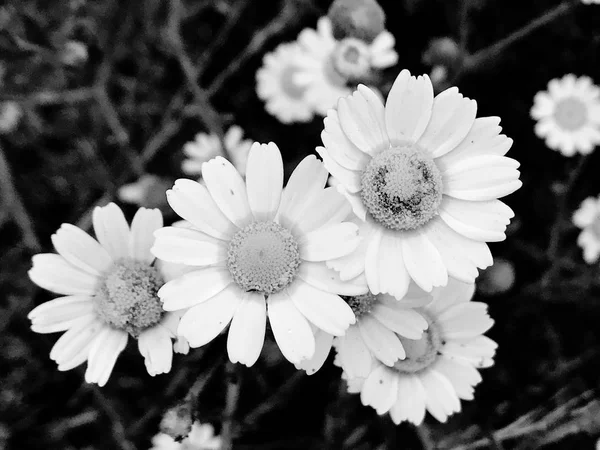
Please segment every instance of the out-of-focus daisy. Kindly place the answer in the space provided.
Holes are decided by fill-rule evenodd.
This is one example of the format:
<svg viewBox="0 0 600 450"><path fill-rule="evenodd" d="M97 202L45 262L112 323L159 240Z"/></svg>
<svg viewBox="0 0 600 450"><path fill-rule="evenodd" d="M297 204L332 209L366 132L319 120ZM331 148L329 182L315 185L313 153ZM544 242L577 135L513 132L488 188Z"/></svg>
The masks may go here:
<svg viewBox="0 0 600 450"><path fill-rule="evenodd" d="M385 14L383 10L376 0L335 0L331 5L328 12L328 17L331 21L334 36L339 40L348 37L353 37L358 38L366 42L372 42L379 34L385 30Z"/></svg>
<svg viewBox="0 0 600 450"><path fill-rule="evenodd" d="M535 128L535 132L538 137L545 139L546 145L551 149L560 151L564 156L572 156L576 153L587 154L591 153L596 145L600 144L600 88L594 85L589 77L585 76L577 78L574 74L569 74L560 79L554 79L549 82L547 91L538 92L534 98L534 104L531 110L531 117L537 121Z"/></svg>
<svg viewBox="0 0 600 450"><path fill-rule="evenodd" d="M136 181L132 183L124 185L118 190L118 196L121 201L138 205L150 208L157 208L162 209L166 204L166 198L165 191L172 185L172 181L150 174L145 174Z"/></svg>
<svg viewBox="0 0 600 450"><path fill-rule="evenodd" d="M227 347L230 360L250 366L257 360L263 346L267 315L276 341L285 357L294 364L312 357L316 348L311 324L333 335L341 335L355 320L352 310L339 295L355 295L361 292L362 286L340 281L336 272L327 268L323 261L351 253L359 244L358 227L353 223L343 221L351 210L344 197L333 188L324 189L328 174L322 163L313 156L306 157L293 172L283 193L283 161L278 147L272 143L266 145L254 144L250 151L246 182L225 158L218 157L204 164L202 174L206 187L191 180L179 179L167 194L169 203L176 213L193 225L193 229L169 227L156 231L157 240L152 250L157 257L167 261L203 267L168 283L157 293L164 302L164 308L171 311L190 308L182 317L178 331L194 347L205 346L230 324Z"/></svg>
<svg viewBox="0 0 600 450"><path fill-rule="evenodd" d="M368 80L372 75L374 70L384 69L393 65L397 62L398 56L394 49L395 41L393 35L387 31L380 33L370 44L353 37L348 37L338 41L334 38L330 19L322 16L317 23L317 30L309 29L302 30L297 40L305 51L299 55L299 60L305 69L298 78L300 83L306 86L305 98L315 109L321 115L326 115L328 109L335 107L339 98L350 94L351 90L347 84Z"/></svg>
<svg viewBox="0 0 600 450"><path fill-rule="evenodd" d="M600 0L582 0L582 3L587 4L600 4ZM598 449L600 449L600 446L597 446Z"/></svg>
<svg viewBox="0 0 600 450"><path fill-rule="evenodd" d="M503 156L512 144L512 140L500 134L499 117L476 118L476 102L460 95L456 88L449 89L434 97L432 85L426 75L416 78L404 69L394 83L385 106L371 90L361 85L353 95L339 101L337 110L330 110L324 121L325 128L321 136L325 147L317 148L327 169L341 182L336 188L349 199L357 216L363 221L360 233L363 239L358 250L352 254L327 264L341 272L342 279L352 279L364 270L372 294L388 293L399 299L405 296L412 278L424 291L447 284L448 274L465 282L473 282L479 269L491 265L492 257L486 242L504 240L506 227L513 215L512 210L496 198L510 194L521 186L517 161Z"/></svg>
<svg viewBox="0 0 600 450"><path fill-rule="evenodd" d="M486 295L498 295L505 294L513 288L516 279L516 275L514 267L511 261L503 258L495 258L493 265L485 269L477 280L477 287L478 291Z"/></svg>
<svg viewBox="0 0 600 450"><path fill-rule="evenodd" d="M412 296L399 301L387 294L374 295L368 292L365 284L365 293L357 296L343 296L344 300L351 306L356 318L356 324L350 326L344 335L335 338L321 330L315 330L316 351L314 357L297 364L297 368L303 369L309 374L313 374L321 367L328 355L332 344L336 347L338 364L351 377L366 377L371 369L371 362L373 358L388 366L393 366L398 360L406 358L406 353L398 335L411 339L419 339L428 325L427 321L415 308L431 303L431 296L415 287ZM355 283L361 282L355 279Z"/></svg>
<svg viewBox="0 0 600 450"><path fill-rule="evenodd" d="M573 215L573 223L582 230L578 237L577 242L583 251L583 258L589 264L595 263L600 258L600 197L596 198L590 197L583 201L579 208Z"/></svg>
<svg viewBox="0 0 600 450"><path fill-rule="evenodd" d="M493 321L487 314L487 305L477 302L470 302L475 286L451 280L446 287L433 289L434 301L420 310L430 325L419 340L410 340L400 336L407 355L405 359L397 361L392 368L375 361L368 377L350 377L347 373L343 376L349 381L348 385L351 392L360 392L362 404L372 406L380 415L388 412L395 423L408 421L418 425L423 421L426 411L441 422L445 422L449 416L461 409L460 400L473 400L474 388L482 379L477 369L492 366L497 343L482 335L493 325Z"/></svg>
<svg viewBox="0 0 600 450"><path fill-rule="evenodd" d="M139 351L144 357L148 374L153 375L170 372L173 353L172 343L178 323L178 314L164 312L157 294L165 279L150 250L154 242L153 232L163 226L162 216L158 210L141 208L135 215L130 228L120 208L113 203L94 209L93 220L96 240L74 225L65 224L51 237L58 254L38 254L33 257L33 266L29 273L30 279L40 287L65 296L47 302L33 309L28 316L32 323L32 330L39 333L65 332L51 349L50 358L57 362L59 371L69 370L88 360L85 381L103 386L107 382L118 356L125 347L130 336L137 339Z"/></svg>
<svg viewBox="0 0 600 450"><path fill-rule="evenodd" d="M192 426L192 428L188 436L180 442L175 441L172 437L164 433L160 433L152 438L152 446L151 450L220 450L222 442L221 437L214 435L214 428L209 424L202 424L196 420Z"/></svg>
<svg viewBox="0 0 600 450"><path fill-rule="evenodd" d="M233 125L229 129L225 134L223 141L226 150L224 150L220 140L216 134L197 133L194 141L185 144L183 150L187 158L183 161L182 166L183 172L189 175L200 175L202 170L202 164L207 161L217 156L229 157L237 170L244 176L246 169L246 163L249 150L253 142L247 139L243 139L243 131L239 126Z"/></svg>
<svg viewBox="0 0 600 450"><path fill-rule="evenodd" d="M266 102L265 108L272 115L276 117L283 123L302 122L310 121L314 115L313 107L307 101L305 96L306 90L306 84L302 82L302 74L305 70L300 60L303 51L297 43L285 43L279 45L273 52L266 54L263 60L263 66L258 70L256 76L258 97Z"/></svg>

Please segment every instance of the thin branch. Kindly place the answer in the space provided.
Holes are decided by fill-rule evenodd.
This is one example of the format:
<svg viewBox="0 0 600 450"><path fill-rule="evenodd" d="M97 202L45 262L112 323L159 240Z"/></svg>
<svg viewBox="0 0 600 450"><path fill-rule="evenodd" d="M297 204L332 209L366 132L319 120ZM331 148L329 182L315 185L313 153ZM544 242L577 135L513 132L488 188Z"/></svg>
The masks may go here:
<svg viewBox="0 0 600 450"><path fill-rule="evenodd" d="M20 196L15 188L11 170L2 148L0 146L0 192L3 198L4 207L10 211L14 220L21 230L23 241L30 251L36 253L40 251L41 247L36 235L30 218Z"/></svg>
<svg viewBox="0 0 600 450"><path fill-rule="evenodd" d="M225 374L227 385L225 404L223 415L223 420L221 432L222 445L221 450L233 450L233 440L237 430L236 431L235 415L238 403L241 384L241 370L238 369L235 364L230 361L227 361Z"/></svg>
<svg viewBox="0 0 600 450"><path fill-rule="evenodd" d="M86 385L91 391L96 402L108 418L111 424L112 433L108 433L112 436L115 443L120 450L136 450L136 449L132 442L126 436L125 428L122 423L120 415L112 403L110 399L106 397L100 388L94 384Z"/></svg>
<svg viewBox="0 0 600 450"><path fill-rule="evenodd" d="M20 94L0 93L0 101L12 101L32 105L46 105L65 104L78 103L88 101L94 98L93 88L87 87L84 87L75 89L62 91L43 91L25 95Z"/></svg>

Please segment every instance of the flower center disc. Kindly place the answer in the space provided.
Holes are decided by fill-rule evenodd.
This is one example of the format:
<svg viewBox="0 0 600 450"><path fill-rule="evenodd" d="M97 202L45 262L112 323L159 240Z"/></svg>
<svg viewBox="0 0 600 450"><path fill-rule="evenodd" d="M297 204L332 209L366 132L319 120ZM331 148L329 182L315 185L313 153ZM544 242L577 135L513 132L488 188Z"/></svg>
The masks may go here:
<svg viewBox="0 0 600 450"><path fill-rule="evenodd" d="M401 341L406 353L406 359L397 361L392 368L400 373L416 373L426 369L437 360L438 352L442 345L440 334L438 329L435 324L429 321L429 328L423 332L421 339L415 340L408 339L399 335L398 336Z"/></svg>
<svg viewBox="0 0 600 450"><path fill-rule="evenodd" d="M576 98L567 98L558 102L555 108L554 116L558 125L565 130L570 131L574 131L582 127L586 122L588 113L586 105L580 100Z"/></svg>
<svg viewBox="0 0 600 450"><path fill-rule="evenodd" d="M394 230L407 230L414 229L426 223L436 215L442 199L442 179L439 170L432 159L417 147L409 146L402 146L383 151L372 159L362 174L361 181L361 193L362 199L368 211L375 220L387 227Z"/></svg>
<svg viewBox="0 0 600 450"><path fill-rule="evenodd" d="M335 71L344 78L348 80L359 80L365 78L369 73L371 68L370 63L370 57L368 47L363 41L355 38L346 38L338 43L332 55L332 64Z"/></svg>
<svg viewBox="0 0 600 450"><path fill-rule="evenodd" d="M164 312L157 291L165 283L158 271L153 267L145 263L133 260L125 259L116 262L101 279L94 298L96 313L107 323L116 328L123 330L136 337L144 330L157 324L161 319Z"/></svg>
<svg viewBox="0 0 600 450"><path fill-rule="evenodd" d="M295 76L299 72L299 68L291 64L284 68L281 74L281 88L284 93L289 97L295 100L300 100L303 96L307 87L299 85L295 80Z"/></svg>
<svg viewBox="0 0 600 450"><path fill-rule="evenodd" d="M373 307L377 301L377 297L370 292L365 294L356 296L342 296L342 297L350 307L354 313L357 319L366 314L370 313Z"/></svg>
<svg viewBox="0 0 600 450"><path fill-rule="evenodd" d="M256 291L268 294L279 292L290 284L294 279L300 265L300 258L298 244L290 232L278 224L270 222L254 222L237 232L230 242L228 251L227 266L235 282L245 291Z"/></svg>

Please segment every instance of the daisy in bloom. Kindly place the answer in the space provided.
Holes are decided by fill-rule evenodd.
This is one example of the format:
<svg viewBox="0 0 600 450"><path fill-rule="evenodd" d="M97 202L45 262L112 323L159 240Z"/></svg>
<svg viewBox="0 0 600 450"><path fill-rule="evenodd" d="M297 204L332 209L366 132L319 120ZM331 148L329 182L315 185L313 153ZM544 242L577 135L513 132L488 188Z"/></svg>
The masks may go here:
<svg viewBox="0 0 600 450"><path fill-rule="evenodd" d="M474 388L482 379L477 369L492 366L497 343L482 335L493 325L493 321L487 314L487 305L470 301L474 291L474 285L451 280L446 287L434 289L432 303L419 310L427 320L429 326L420 339L412 340L399 336L406 352L406 359L397 361L391 368L374 359L370 373L365 377L352 377L346 372L343 377L348 381L349 392L359 392L363 404L374 408L380 415L388 412L395 424L408 420L417 425L422 422L427 411L440 422L445 422L450 415L461 410L460 400L473 400ZM336 364L340 364L340 358L336 358Z"/></svg>
<svg viewBox="0 0 600 450"><path fill-rule="evenodd" d="M583 201L579 208L573 215L573 223L582 230L578 237L577 242L579 246L583 249L583 258L589 264L595 263L600 258L600 197L596 198L590 197Z"/></svg>
<svg viewBox="0 0 600 450"><path fill-rule="evenodd" d="M182 317L177 333L188 339L191 348L207 344L230 324L227 345L230 360L250 366L258 359L263 345L267 316L276 341L284 356L294 364L312 357L315 351L315 341L311 324L333 335L342 335L355 320L352 309L339 295L356 295L365 289L362 285L341 281L336 272L326 267L324 261L346 255L355 249L360 241L357 224L342 221L349 215L350 207L344 197L334 188L324 189L328 174L322 163L313 156L306 157L293 172L283 191L283 164L280 151L274 143L260 145L255 143L250 151L245 182L230 162L220 156L204 164L201 175L206 186L181 178L167 194L169 203L176 213L192 224L194 228L168 227L155 232L157 239L152 251L156 257L170 262L202 267L167 283L158 292L165 309L171 311L190 308Z"/></svg>
<svg viewBox="0 0 600 450"><path fill-rule="evenodd" d="M506 227L514 213L510 208L497 199L511 193L520 187L518 162L505 156L513 141L500 133L499 117L476 118L476 102L460 95L457 88L451 88L434 97L431 82L426 75L414 78L404 69L396 80L384 105L370 89L360 85L353 95L339 100L337 110L328 111L322 136L324 147L317 147L325 166L341 183L336 187L352 202L354 212L362 222L360 233L363 240L355 253L327 263L340 272L342 279L351 279L364 271L371 294L388 293L399 299L405 295L412 279L422 289L429 292L433 287L446 285L449 275L466 282L472 282L478 274L477 268L484 268L492 264L492 257L486 242L504 240Z"/></svg>
<svg viewBox="0 0 600 450"><path fill-rule="evenodd" d="M535 132L538 137L545 139L546 145L551 149L560 151L564 156L572 156L576 153L587 154L591 153L596 145L600 144L600 88L594 85L589 77L585 76L577 78L574 74L569 74L560 79L553 79L548 84L548 91L538 92L534 98L534 104L531 110L531 117L536 120Z"/></svg>
<svg viewBox="0 0 600 450"><path fill-rule="evenodd" d="M214 435L214 428L209 424L202 424L196 420L192 426L192 428L188 436L180 442L175 441L172 437L164 433L160 433L152 438L152 446L151 450L220 450L222 442L221 437Z"/></svg>
<svg viewBox="0 0 600 450"><path fill-rule="evenodd" d="M236 168L242 175L245 174L248 152L253 142L247 139L243 139L243 130L238 126L234 125L226 132L223 141L225 149L224 149L218 136L215 134L198 133L193 141L185 144L183 150L187 158L183 161L182 166L183 172L189 175L200 175L203 163L217 156L230 157L232 162Z"/></svg>
<svg viewBox="0 0 600 450"><path fill-rule="evenodd" d="M59 371L69 370L88 360L85 381L103 386L109 378L117 358L126 345L129 335L137 339L139 351L144 357L147 370L152 375L170 372L173 353L173 343L179 315L165 312L156 293L166 280L149 249L154 243L153 232L163 226L162 216L158 210L140 208L129 226L120 208L112 203L104 207L97 207L92 214L96 240L76 226L64 223L51 238L57 253L38 254L33 257L33 266L29 273L30 279L40 287L65 296L44 303L32 310L28 316L32 323L32 330L39 333L65 332L51 349L50 358L57 362Z"/></svg>
<svg viewBox="0 0 600 450"><path fill-rule="evenodd" d="M265 109L283 123L308 122L314 117L314 109L307 101L305 97L306 89L306 83L301 84L305 67L299 62L303 51L297 43L285 43L278 46L273 52L266 54L263 60L263 65L257 72L256 76L258 97L266 102Z"/></svg>
<svg viewBox="0 0 600 450"><path fill-rule="evenodd" d="M427 320L414 308L423 306L431 302L432 296L413 286L411 297L399 301L387 294L372 295L366 287L366 280L363 280L365 294L354 296L341 296L352 308L356 318L356 324L350 326L344 335L336 338L322 330L315 330L316 351L314 357L297 364L297 368L305 370L309 375L315 373L324 363L330 351L332 344L336 347L338 364L351 377L366 377L371 369L371 362L375 356L379 362L391 366L407 356L398 334L408 339L419 339L428 325ZM362 281L354 280L357 284Z"/></svg>
<svg viewBox="0 0 600 450"><path fill-rule="evenodd" d="M306 69L301 78L300 82L306 86L305 98L320 115L326 115L328 110L336 105L339 98L348 95L353 91L346 85L368 80L372 75L374 70L380 70L391 66L397 63L398 56L394 49L395 40L392 34L387 31L382 31L370 44L354 37L348 37L339 41L334 38L330 19L322 16L317 23L317 30L309 29L303 30L298 37L298 41L304 50L298 60Z"/></svg>

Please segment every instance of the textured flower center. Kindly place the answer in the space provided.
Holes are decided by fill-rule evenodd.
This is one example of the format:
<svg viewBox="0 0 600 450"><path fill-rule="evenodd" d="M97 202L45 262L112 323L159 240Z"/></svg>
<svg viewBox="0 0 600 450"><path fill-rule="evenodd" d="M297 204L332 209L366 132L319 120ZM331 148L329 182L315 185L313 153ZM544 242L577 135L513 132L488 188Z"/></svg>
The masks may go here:
<svg viewBox="0 0 600 450"><path fill-rule="evenodd" d="M414 229L423 225L436 215L442 199L442 179L439 170L432 159L416 146L402 146L383 151L372 159L362 174L361 181L361 193L362 199L368 211L375 220L387 227L394 230L407 230Z"/></svg>
<svg viewBox="0 0 600 450"><path fill-rule="evenodd" d="M571 97L562 100L557 103L555 108L554 115L557 124L566 131L574 131L582 127L586 122L588 113L586 105L579 99Z"/></svg>
<svg viewBox="0 0 600 450"><path fill-rule="evenodd" d="M161 319L164 312L157 292L164 282L157 269L142 262L129 259L117 260L100 280L94 299L96 314L108 324L118 329L124 330L136 338L144 330L157 324Z"/></svg>
<svg viewBox="0 0 600 450"><path fill-rule="evenodd" d="M348 80L356 80L364 78L370 71L370 56L368 46L361 40L354 38L346 38L338 43L332 55L332 64L335 70L339 75Z"/></svg>
<svg viewBox="0 0 600 450"><path fill-rule="evenodd" d="M307 88L298 84L295 80L296 75L300 69L292 64L290 64L284 68L281 74L281 88L284 93L289 97L296 100L300 100L303 96Z"/></svg>
<svg viewBox="0 0 600 450"><path fill-rule="evenodd" d="M392 368L401 373L415 373L424 370L434 363L438 357L440 348L442 347L442 340L437 325L428 319L429 325L428 329L424 331L422 337L417 340L408 339L399 335L398 336L401 341L406 353L406 359L397 361Z"/></svg>
<svg viewBox="0 0 600 450"><path fill-rule="evenodd" d="M369 293L357 296L341 296L351 308L355 315L357 319L366 314L370 313L377 301L377 297L369 292Z"/></svg>
<svg viewBox="0 0 600 450"><path fill-rule="evenodd" d="M245 291L256 291L268 294L279 292L290 284L294 279L300 264L300 257L298 244L290 232L275 222L254 222L239 231L233 237L228 248L227 266L235 282Z"/></svg>

